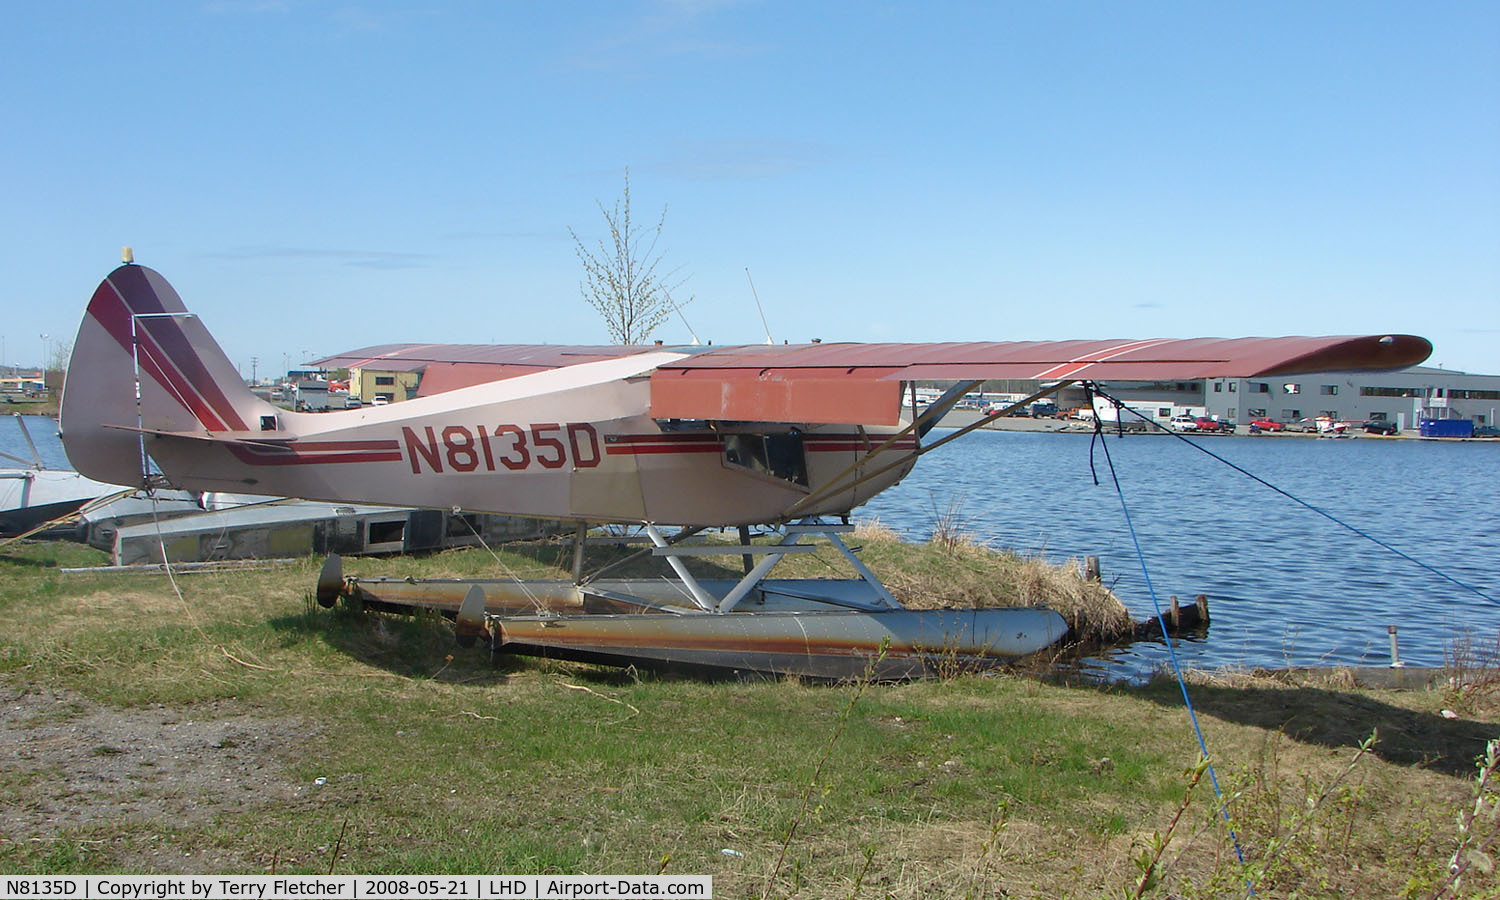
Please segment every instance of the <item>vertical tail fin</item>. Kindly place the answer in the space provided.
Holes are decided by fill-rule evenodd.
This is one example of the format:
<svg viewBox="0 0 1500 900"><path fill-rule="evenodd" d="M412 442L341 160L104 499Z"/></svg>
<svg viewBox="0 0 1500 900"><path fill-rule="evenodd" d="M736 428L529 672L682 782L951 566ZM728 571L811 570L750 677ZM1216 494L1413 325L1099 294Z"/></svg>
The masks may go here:
<svg viewBox="0 0 1500 900"><path fill-rule="evenodd" d="M205 432L240 431L256 427L258 416L278 411L249 392L238 372L196 316L188 312L177 293L157 271L128 263L111 272L94 292L75 340L60 409L60 428L69 460L78 471L97 480L121 484L141 484L144 478L138 433L117 427L170 431ZM139 407L136 398L137 372L139 376Z"/></svg>

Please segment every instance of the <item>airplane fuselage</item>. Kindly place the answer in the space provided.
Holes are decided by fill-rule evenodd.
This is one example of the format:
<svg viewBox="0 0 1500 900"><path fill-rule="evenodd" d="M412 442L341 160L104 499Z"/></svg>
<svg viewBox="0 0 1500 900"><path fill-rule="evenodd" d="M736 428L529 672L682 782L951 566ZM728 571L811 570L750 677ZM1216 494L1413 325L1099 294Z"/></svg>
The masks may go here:
<svg viewBox="0 0 1500 900"><path fill-rule="evenodd" d="M388 405L326 413L283 411L253 395L207 329L158 272L129 263L111 272L93 294L75 341L59 418L64 444L77 471L103 482L143 485L148 455L174 485L189 489L468 510L587 521L706 526L775 523L813 515L844 514L905 477L916 458L917 439L899 413L901 385L908 381L1004 378L1038 380L1239 377L1347 369L1393 369L1415 364L1430 354L1431 343L1412 335L1216 339L718 347L691 353L662 348L602 348L511 345L500 355L469 344L464 355L500 365L485 371L497 379ZM372 361L401 356L415 347L435 362L457 358L435 344L370 348Z"/></svg>
<svg viewBox="0 0 1500 900"><path fill-rule="evenodd" d="M188 489L260 493L316 499L375 498L384 503L600 522L647 522L678 525L765 524L808 515L846 513L909 472L917 439L908 435L874 456L865 456L900 429L823 425L805 426L660 422L649 415L649 381L641 376L673 353L650 353L534 374L384 406L328 413L297 413L273 409L256 417L265 440L201 441L172 436L146 435L147 450L174 484ZM865 472L902 460L906 462L869 481L804 506L797 504L860 461Z"/></svg>

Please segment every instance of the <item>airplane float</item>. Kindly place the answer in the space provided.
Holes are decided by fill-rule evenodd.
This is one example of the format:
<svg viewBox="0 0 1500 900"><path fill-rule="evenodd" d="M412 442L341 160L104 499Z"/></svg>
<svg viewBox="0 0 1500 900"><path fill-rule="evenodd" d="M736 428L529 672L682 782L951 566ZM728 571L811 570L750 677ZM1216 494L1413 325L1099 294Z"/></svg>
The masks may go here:
<svg viewBox="0 0 1500 900"><path fill-rule="evenodd" d="M939 658L987 664L1038 651L1065 636L1065 621L1047 609L911 610L902 607L842 541L850 511L907 476L920 455L958 435L926 443L931 426L965 394L986 379L1031 379L1044 387L1012 409L1074 382L1260 377L1332 370L1390 370L1418 364L1432 351L1429 341L1412 335L1317 337L721 346L391 345L357 351L357 356L469 366L487 381L393 404L322 413L289 412L254 396L204 325L158 272L129 262L110 273L92 295L77 336L61 405L60 431L69 460L89 478L124 485L232 492L541 517L577 525L572 580L396 584L347 578L333 556L319 581L319 599L330 605L340 593L378 604L436 606L454 615L461 641L484 637L492 649L616 663L669 664L835 678L872 671L883 679L921 675ZM675 573L675 581L607 578L617 565L584 572L586 531L604 523L638 526ZM857 580L770 579L769 572L785 555L817 549L801 539L821 534L860 574ZM703 579L687 569L685 556L744 555L742 578ZM918 410L916 381L956 381L942 398ZM739 544L691 542L705 528L738 526ZM751 544L749 526L772 526L781 536L779 544Z"/></svg>

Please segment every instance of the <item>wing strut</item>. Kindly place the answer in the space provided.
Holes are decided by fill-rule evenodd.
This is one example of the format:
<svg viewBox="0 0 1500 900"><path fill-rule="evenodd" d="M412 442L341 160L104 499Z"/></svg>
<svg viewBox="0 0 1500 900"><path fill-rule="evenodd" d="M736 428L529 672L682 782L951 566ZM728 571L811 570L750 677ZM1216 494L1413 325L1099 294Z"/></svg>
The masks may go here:
<svg viewBox="0 0 1500 900"><path fill-rule="evenodd" d="M851 473L855 473L863 462L901 438L929 422L935 423L961 396L983 381L967 382L965 391L951 389L929 407L907 427L892 435L880 445L870 450L840 473L822 488L805 496L787 510L788 515L795 515L798 511L837 493L852 489L949 442L1044 397L1051 395L1074 382L1063 380L1042 389L939 439L930 445L919 447L910 455L875 470L857 476L851 481L845 481Z"/></svg>

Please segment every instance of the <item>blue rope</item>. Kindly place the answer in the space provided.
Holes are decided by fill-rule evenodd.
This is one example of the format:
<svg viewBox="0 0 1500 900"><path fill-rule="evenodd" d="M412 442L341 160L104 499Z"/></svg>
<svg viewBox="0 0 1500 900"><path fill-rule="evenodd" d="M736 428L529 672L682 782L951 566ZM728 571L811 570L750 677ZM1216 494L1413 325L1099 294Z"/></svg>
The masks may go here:
<svg viewBox="0 0 1500 900"><path fill-rule="evenodd" d="M1120 501L1123 516L1128 529L1168 652L1171 664L1219 805L1221 815L1231 838L1236 856L1241 866L1245 865L1244 855L1229 813L1194 706L1191 700L1172 638L1169 633L1132 518L1108 448L1108 440L1103 440L1102 444L1110 475ZM1247 878L1246 887L1250 896L1256 896L1253 885ZM1095 439L1101 435L1096 427Z"/></svg>
<svg viewBox="0 0 1500 900"><path fill-rule="evenodd" d="M1175 437L1194 448L1286 498L1415 565L1495 605L1500 605L1500 600L1480 589L1458 579L1406 553L1332 514L1301 499L1180 434L1164 427L1133 409L1124 406L1119 400L1094 388L1094 392L1114 403L1118 409L1123 408L1162 431Z"/></svg>
<svg viewBox="0 0 1500 900"><path fill-rule="evenodd" d="M1180 434L1164 427L1091 384L1085 384L1086 391L1105 398L1115 406L1117 426L1123 431L1123 420L1118 416L1121 409L1127 410L1151 426L1172 436L1265 487L1383 549L1495 605L1500 605L1500 599L1420 560L1329 512L1313 505ZM1168 634L1160 603L1151 580L1143 552L1106 441L1101 442L1122 511L1167 648L1170 661L1217 798L1239 862L1244 867L1245 860L1211 761L1204 736L1190 698L1173 642ZM1102 435L1101 424L1096 417L1094 438L1096 442ZM1253 884L1247 877L1246 886L1249 896L1256 896ZM1092 469L1093 444L1091 441L1090 464Z"/></svg>

